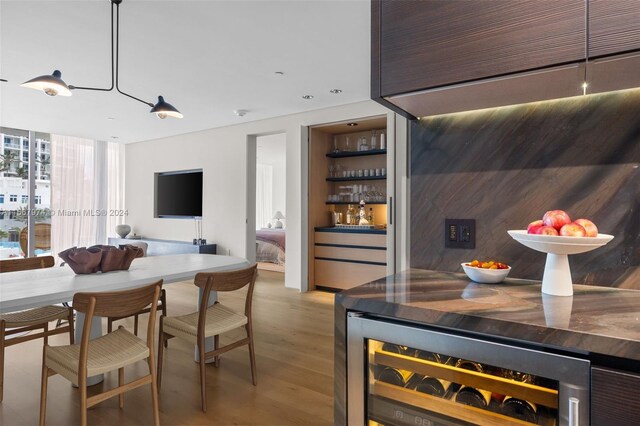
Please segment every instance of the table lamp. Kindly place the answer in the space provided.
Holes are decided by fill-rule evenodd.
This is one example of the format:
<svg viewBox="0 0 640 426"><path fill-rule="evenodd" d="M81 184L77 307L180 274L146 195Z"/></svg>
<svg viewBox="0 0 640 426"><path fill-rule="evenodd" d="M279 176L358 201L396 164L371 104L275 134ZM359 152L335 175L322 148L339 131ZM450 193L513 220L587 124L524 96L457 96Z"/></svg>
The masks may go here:
<svg viewBox="0 0 640 426"><path fill-rule="evenodd" d="M285 219L285 217L282 213L281 211L276 211L273 218L271 219L276 219L275 223L274 224L274 228L280 229L283 228L283 224L281 221L281 219Z"/></svg>

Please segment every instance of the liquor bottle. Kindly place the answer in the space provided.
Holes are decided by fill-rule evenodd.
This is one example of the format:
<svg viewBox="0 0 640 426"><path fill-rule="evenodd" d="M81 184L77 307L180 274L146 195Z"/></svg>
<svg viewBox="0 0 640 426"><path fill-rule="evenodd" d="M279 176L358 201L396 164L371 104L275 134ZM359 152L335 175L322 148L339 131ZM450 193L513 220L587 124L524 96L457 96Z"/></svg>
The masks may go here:
<svg viewBox="0 0 640 426"><path fill-rule="evenodd" d="M467 405L479 408L488 408L491 400L491 392L483 389L475 388L467 386L462 386L457 393L456 398L456 402Z"/></svg>
<svg viewBox="0 0 640 426"><path fill-rule="evenodd" d="M370 225L374 225L374 217L373 208L370 208L369 210L369 214L367 219L368 219Z"/></svg>
<svg viewBox="0 0 640 426"><path fill-rule="evenodd" d="M351 225L353 222L353 213L352 206L350 205L347 206L346 220L346 224Z"/></svg>
<svg viewBox="0 0 640 426"><path fill-rule="evenodd" d="M360 203L359 209L357 215L357 223L358 225L362 225L367 224L366 218L365 207L365 202L363 199Z"/></svg>
<svg viewBox="0 0 640 426"><path fill-rule="evenodd" d="M507 416L513 417L531 423L537 423L537 407L534 403L524 400L516 398L510 396L506 396L503 401L502 406L502 413Z"/></svg>
<svg viewBox="0 0 640 426"><path fill-rule="evenodd" d="M394 385L404 387L409 381L414 374L413 372L406 370L396 368L392 367L385 367L378 375L377 380Z"/></svg>

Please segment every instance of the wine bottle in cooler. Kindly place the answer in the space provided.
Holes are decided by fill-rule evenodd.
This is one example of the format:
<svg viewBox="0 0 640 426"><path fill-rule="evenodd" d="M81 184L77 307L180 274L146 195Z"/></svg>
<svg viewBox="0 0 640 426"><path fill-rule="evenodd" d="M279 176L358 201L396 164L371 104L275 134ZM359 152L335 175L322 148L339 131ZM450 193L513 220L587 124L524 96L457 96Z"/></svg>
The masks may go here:
<svg viewBox="0 0 640 426"><path fill-rule="evenodd" d="M505 396L505 397L502 403L502 413L508 416L512 417L532 423L536 423L538 410L536 404L528 401L510 396ZM515 381L532 384L535 383L535 377L529 374L513 370L509 370L505 377Z"/></svg>
<svg viewBox="0 0 640 426"><path fill-rule="evenodd" d="M482 373L484 372L484 368L482 364L473 361L462 359L458 359L455 363L455 367L472 371L476 371ZM461 387L461 385L457 383L452 383L452 391L454 392L458 391Z"/></svg>
<svg viewBox="0 0 640 426"><path fill-rule="evenodd" d="M377 380L394 385L398 386L405 387L412 377L414 373L410 371L392 367L384 367L378 375Z"/></svg>
<svg viewBox="0 0 640 426"><path fill-rule="evenodd" d="M456 397L456 402L467 405L479 408L487 409L489 407L491 400L491 392L487 390L465 386L463 385L458 391Z"/></svg>
<svg viewBox="0 0 640 426"><path fill-rule="evenodd" d="M502 413L507 416L515 418L532 423L537 423L537 407L534 403L521 399L515 398L511 396L506 396L503 401L502 406Z"/></svg>
<svg viewBox="0 0 640 426"><path fill-rule="evenodd" d="M451 382L441 379L434 377L429 376L425 376L416 384L415 389L416 391L439 397L445 397L448 391L451 386Z"/></svg>
<svg viewBox="0 0 640 426"><path fill-rule="evenodd" d="M405 346L393 344L387 342L383 344L382 349L384 351L403 355L410 356L415 356L416 349Z"/></svg>

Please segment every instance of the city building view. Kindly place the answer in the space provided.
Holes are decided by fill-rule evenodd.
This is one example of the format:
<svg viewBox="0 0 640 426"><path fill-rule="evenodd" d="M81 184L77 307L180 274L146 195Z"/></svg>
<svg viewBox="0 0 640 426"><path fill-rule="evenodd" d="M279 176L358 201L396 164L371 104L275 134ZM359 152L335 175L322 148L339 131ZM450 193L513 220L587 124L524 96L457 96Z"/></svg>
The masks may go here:
<svg viewBox="0 0 640 426"><path fill-rule="evenodd" d="M50 208L51 192L51 143L49 134L9 128L0 128L0 259L15 257L23 257L26 253L28 231L27 227L29 214L33 215L36 229L35 240L36 253L41 254L49 251L51 212ZM30 195L29 173L30 169L34 170L35 191ZM29 156L31 147L36 151L31 163ZM30 140L30 132L34 140L32 144ZM33 204L30 203L30 197L33 197Z"/></svg>

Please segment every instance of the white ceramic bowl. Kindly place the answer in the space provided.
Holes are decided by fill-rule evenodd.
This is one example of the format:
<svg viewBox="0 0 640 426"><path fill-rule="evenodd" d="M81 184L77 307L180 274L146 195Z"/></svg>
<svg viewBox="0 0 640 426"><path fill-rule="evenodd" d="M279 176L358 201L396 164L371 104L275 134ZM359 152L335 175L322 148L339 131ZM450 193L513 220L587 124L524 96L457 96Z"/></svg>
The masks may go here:
<svg viewBox="0 0 640 426"><path fill-rule="evenodd" d="M464 271L469 278L474 281L480 283L498 283L503 281L507 276L511 269L510 265L507 269L487 269L469 266L467 266L468 261L460 264Z"/></svg>
<svg viewBox="0 0 640 426"><path fill-rule="evenodd" d="M612 235L604 234L600 234L596 237L574 237L528 234L526 230L509 230L508 233L513 239L526 246L540 252L567 255L583 253L593 250L606 244L614 238Z"/></svg>

